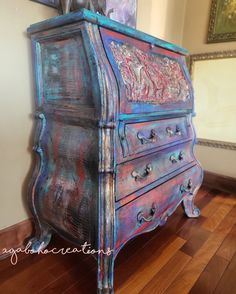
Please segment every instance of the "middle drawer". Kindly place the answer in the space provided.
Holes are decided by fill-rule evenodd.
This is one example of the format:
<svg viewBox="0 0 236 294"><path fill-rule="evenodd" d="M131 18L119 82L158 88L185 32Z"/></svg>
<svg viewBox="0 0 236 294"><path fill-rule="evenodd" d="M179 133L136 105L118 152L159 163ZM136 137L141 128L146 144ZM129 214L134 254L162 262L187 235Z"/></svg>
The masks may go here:
<svg viewBox="0 0 236 294"><path fill-rule="evenodd" d="M116 181L116 202L123 198L159 179L171 173L189 163L193 161L194 159L192 148L192 141L168 148L147 156L142 157L119 165L117 166Z"/></svg>

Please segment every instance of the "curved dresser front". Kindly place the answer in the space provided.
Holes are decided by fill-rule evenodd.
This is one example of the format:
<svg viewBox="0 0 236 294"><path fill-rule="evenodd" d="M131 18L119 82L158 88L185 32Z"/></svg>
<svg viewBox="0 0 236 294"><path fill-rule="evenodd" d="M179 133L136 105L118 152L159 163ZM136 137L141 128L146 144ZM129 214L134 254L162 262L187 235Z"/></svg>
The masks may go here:
<svg viewBox="0 0 236 294"><path fill-rule="evenodd" d="M202 182L203 172L193 153L195 134L192 121L194 99L192 87L185 60L186 50L115 22L86 10L54 18L31 26L28 30L31 36L32 43L35 85L35 98L37 114L34 149L39 156L29 188L29 202L36 224L36 235L32 242L32 248L36 253L49 243L52 232L56 232L79 246L86 242L98 252L96 256L98 263L98 293L113 293L114 259L125 243L134 237L164 224L181 202L188 217L198 217L200 212L194 205L194 198Z"/></svg>

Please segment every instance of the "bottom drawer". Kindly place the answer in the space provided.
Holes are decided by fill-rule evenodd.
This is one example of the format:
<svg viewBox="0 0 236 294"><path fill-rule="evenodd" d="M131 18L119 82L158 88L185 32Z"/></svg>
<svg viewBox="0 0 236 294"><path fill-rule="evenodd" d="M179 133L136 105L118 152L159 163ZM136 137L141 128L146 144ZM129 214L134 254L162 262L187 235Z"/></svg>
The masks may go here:
<svg viewBox="0 0 236 294"><path fill-rule="evenodd" d="M202 168L198 165L195 166L172 179L157 187L124 206L116 211L116 225L117 229L116 236L116 249L120 248L126 242L133 237L140 234L151 230L165 222L167 216L171 215L187 193L188 188L184 189L183 188L188 186L189 179L192 181L192 186L191 190L193 190L200 186L202 179Z"/></svg>

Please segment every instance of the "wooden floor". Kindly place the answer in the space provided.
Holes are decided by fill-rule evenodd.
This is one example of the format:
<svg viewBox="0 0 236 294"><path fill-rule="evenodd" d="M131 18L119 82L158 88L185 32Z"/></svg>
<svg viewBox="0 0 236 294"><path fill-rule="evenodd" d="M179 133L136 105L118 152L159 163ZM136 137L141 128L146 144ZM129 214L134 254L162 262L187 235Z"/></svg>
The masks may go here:
<svg viewBox="0 0 236 294"><path fill-rule="evenodd" d="M181 294L188 293L206 294L210 293L223 294L236 294L236 195L229 195L216 191L202 188L198 194L196 203L201 209L202 216L198 219L188 219L184 216L181 206L169 220L165 226L131 241L121 252L116 260L115 275L115 293L124 294L140 293L145 294L156 293L154 294L165 293ZM59 255L34 255L28 256L21 253L19 263L15 266L11 265L8 258L0 262L0 293L6 294L11 293L29 294L40 293L65 293L69 294L76 293L91 294L96 293L96 264L93 258L80 254L76 254L63 256ZM64 247L69 245L60 239L56 238L50 247Z"/></svg>

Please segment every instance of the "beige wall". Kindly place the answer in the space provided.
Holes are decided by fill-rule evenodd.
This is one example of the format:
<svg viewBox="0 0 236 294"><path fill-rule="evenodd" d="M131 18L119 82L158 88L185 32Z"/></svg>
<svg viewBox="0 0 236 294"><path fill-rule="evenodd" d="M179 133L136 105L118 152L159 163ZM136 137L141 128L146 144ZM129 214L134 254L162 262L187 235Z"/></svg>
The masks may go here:
<svg viewBox="0 0 236 294"><path fill-rule="evenodd" d="M187 0L138 0L138 14L137 29L141 30L157 37L176 44L181 46L182 42L183 32L184 27L185 9Z"/></svg>
<svg viewBox="0 0 236 294"><path fill-rule="evenodd" d="M183 35L183 46L189 50L191 54L211 52L225 50L236 49L236 42L230 42L210 44L206 43L208 29L210 8L211 4L211 0L188 0L186 7L186 12ZM201 146L196 146L196 154L199 160L202 164L205 170L224 175L234 177L236 178L236 152L234 151L212 148ZM235 131L236 133L236 126Z"/></svg>
<svg viewBox="0 0 236 294"><path fill-rule="evenodd" d="M27 0L0 0L0 33L1 37L0 72L0 188L0 229L7 227L28 218L24 205L26 197L26 180L31 164L31 151L29 149L32 126L32 120L31 115L33 111L32 106L33 99L32 88L31 66L30 45L29 40L26 35L26 28L32 23L51 17L55 12L54 10Z"/></svg>
<svg viewBox="0 0 236 294"><path fill-rule="evenodd" d="M211 44L206 44L209 21L210 9L212 0L187 0L184 26L183 37L183 46L189 50L191 54L199 53L203 53L217 51L225 50L236 49L236 42L227 42Z"/></svg>

